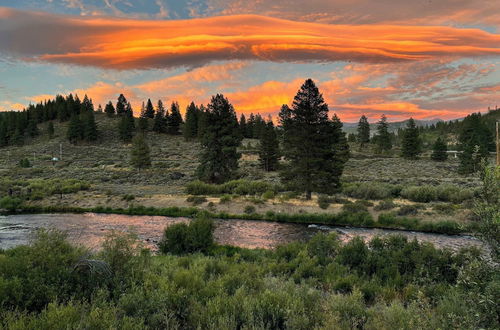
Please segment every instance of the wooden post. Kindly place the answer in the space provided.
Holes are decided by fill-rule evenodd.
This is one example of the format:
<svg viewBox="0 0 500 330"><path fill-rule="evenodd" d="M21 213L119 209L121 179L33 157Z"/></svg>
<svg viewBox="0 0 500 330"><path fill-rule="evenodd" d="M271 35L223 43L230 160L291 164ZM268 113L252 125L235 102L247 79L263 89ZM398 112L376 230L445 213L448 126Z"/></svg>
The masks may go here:
<svg viewBox="0 0 500 330"><path fill-rule="evenodd" d="M499 166L500 166L500 127L500 123L498 120L496 123L496 165Z"/></svg>

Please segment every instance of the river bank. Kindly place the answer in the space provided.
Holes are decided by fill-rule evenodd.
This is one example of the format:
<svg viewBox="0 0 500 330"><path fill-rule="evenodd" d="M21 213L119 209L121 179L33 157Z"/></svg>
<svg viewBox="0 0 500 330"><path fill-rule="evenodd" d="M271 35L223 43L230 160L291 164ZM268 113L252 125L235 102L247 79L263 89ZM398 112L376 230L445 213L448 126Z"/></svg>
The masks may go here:
<svg viewBox="0 0 500 330"><path fill-rule="evenodd" d="M223 219L254 220L274 222L343 226L348 226L362 228L375 228L391 230L417 231L427 233L454 235L473 232L475 227L471 224L465 225L450 221L423 222L416 218L398 217L391 213L381 213L376 220L367 212L343 212L336 214L324 213L320 214L306 213L297 214L275 213L276 212L233 214L222 212L212 212L194 207L173 207L161 208L138 206L137 205L126 208L115 208L98 206L89 208L61 206L26 206L12 211L0 210L0 214L30 214L53 213L93 213L110 214L156 216L177 217L194 217L201 212L214 219Z"/></svg>

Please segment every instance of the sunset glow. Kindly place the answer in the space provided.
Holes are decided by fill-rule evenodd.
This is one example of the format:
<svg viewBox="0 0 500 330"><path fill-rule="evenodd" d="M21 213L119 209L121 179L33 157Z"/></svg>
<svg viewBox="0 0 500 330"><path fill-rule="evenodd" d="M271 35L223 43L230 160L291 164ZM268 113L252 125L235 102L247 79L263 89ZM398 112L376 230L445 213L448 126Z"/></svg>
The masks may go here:
<svg viewBox="0 0 500 330"><path fill-rule="evenodd" d="M0 110L20 110L22 104L41 101L58 93L88 94L96 105L116 100L117 95L124 92L138 113L141 102L148 98L163 99L167 104L177 99L183 110L189 102L206 103L213 94L223 92L241 113L275 114L283 103L289 103L303 80L310 77L317 82L331 108L343 121L355 121L364 113L372 120L384 113L392 120L400 120L412 116L419 119L438 118L446 119L462 117L472 111L483 111L499 103L500 36L497 32L499 18L493 14L480 21L470 9L457 8L453 15L439 17L414 17L405 23L373 14L373 22L336 16L335 12L324 12L315 19L311 16L275 15L265 8L252 10L244 6L238 9L235 3L228 4L216 15L202 14L183 17L161 17L134 13L111 15L106 6L100 9L83 1L66 2L80 5L80 16L73 15L75 7L59 4L59 10L50 11L60 2L40 1L40 8L26 5L15 8L0 7L0 52L4 61L0 62ZM32 81L27 84L16 83L15 74L24 74ZM348 2L339 1L339 12L352 12ZM331 1L313 1L320 10ZM7 1L0 1L0 5L8 5Z"/></svg>

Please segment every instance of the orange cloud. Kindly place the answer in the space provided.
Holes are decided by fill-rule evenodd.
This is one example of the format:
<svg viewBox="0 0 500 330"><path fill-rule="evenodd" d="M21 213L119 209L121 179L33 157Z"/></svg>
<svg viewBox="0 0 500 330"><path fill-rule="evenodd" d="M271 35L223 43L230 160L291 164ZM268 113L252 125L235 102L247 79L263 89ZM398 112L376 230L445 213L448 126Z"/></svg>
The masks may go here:
<svg viewBox="0 0 500 330"><path fill-rule="evenodd" d="M357 25L337 25L300 22L253 15L238 15L187 20L155 21L100 18L83 18L22 11L0 8L0 51L22 59L74 64L116 69L141 69L182 66L199 66L215 60L256 60L282 62L311 61L323 62L340 61L353 61L373 63L398 62L452 57L471 57L500 55L500 35L477 29L467 29L439 26Z"/></svg>

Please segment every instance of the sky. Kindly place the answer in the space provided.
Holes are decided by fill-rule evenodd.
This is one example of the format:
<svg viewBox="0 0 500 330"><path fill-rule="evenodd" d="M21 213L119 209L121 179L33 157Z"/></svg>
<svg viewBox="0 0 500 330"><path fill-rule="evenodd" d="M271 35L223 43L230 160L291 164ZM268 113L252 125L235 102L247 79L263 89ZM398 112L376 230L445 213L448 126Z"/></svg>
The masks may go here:
<svg viewBox="0 0 500 330"><path fill-rule="evenodd" d="M120 93L124 94L139 114L141 102L150 98L155 102L159 99L168 104L176 100L183 110L191 101L205 105L215 93L223 93L240 113L277 114L282 104L289 104L305 79L312 78L320 89L331 111L347 122L356 122L363 113L374 122L384 113L391 122L412 117L418 119L453 119L500 105L500 0L490 0L250 0L0 0L0 111L20 110L29 104L53 98L57 94L77 94L82 98L86 93L96 105L116 100Z"/></svg>

